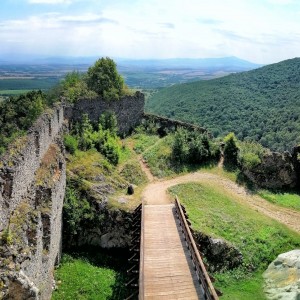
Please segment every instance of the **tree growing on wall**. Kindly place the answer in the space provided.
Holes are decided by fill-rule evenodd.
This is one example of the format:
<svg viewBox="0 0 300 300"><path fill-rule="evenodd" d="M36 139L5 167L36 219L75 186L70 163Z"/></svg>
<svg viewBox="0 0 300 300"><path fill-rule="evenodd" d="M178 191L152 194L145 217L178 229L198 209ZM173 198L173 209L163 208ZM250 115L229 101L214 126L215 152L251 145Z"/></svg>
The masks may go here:
<svg viewBox="0 0 300 300"><path fill-rule="evenodd" d="M116 64L113 60L108 57L102 58L96 61L96 63L88 69L87 76L87 81L88 87L99 95L106 100L117 100L123 95L125 87L124 81L121 75L117 72Z"/></svg>

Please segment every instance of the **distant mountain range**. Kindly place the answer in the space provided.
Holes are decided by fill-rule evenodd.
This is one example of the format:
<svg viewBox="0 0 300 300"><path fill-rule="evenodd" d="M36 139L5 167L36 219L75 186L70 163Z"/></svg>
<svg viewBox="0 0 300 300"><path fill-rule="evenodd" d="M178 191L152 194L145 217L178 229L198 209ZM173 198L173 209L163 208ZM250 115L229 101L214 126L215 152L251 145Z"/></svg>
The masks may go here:
<svg viewBox="0 0 300 300"><path fill-rule="evenodd" d="M254 69L263 66L235 57L223 57L221 58L198 58L200 59L189 58L160 59L141 60L137 60L115 59L120 67L125 67L127 66L131 67L147 69L152 70L172 69L176 69L213 70L221 70L230 72L234 72Z"/></svg>
<svg viewBox="0 0 300 300"><path fill-rule="evenodd" d="M210 58L184 58L162 59L135 59L113 58L115 60L119 67L125 67L149 69L166 69L170 68L175 69L179 68L180 69L184 68L191 69L205 69L210 68L214 69L243 70L249 70L262 66L239 58L232 56L234 57ZM84 64L91 65L100 57L48 57L18 56L12 56L6 55L0 58L0 64L56 64L73 65Z"/></svg>
<svg viewBox="0 0 300 300"><path fill-rule="evenodd" d="M216 136L223 136L229 132L234 132L241 139L247 139L259 141L263 145L274 150L290 150L294 146L300 143L300 58L295 58L278 63L262 67L251 71L228 75L222 78L175 85L160 90L149 99L146 104L146 111L176 119L195 123L207 128Z"/></svg>
<svg viewBox="0 0 300 300"><path fill-rule="evenodd" d="M233 73L254 69L261 66L235 57L224 57L222 58L210 58L194 59L186 58L136 60L130 59L114 58L117 64L118 71L124 76L126 83L129 87L144 89L149 89L165 87L170 85L198 80L204 80L224 76ZM1 69L13 75L14 72L28 70L32 71L42 69L51 73L55 70L57 74L63 74L75 70L85 73L89 66L94 64L98 57L33 57L5 56L0 59L0 74ZM34 72L29 75L35 76Z"/></svg>

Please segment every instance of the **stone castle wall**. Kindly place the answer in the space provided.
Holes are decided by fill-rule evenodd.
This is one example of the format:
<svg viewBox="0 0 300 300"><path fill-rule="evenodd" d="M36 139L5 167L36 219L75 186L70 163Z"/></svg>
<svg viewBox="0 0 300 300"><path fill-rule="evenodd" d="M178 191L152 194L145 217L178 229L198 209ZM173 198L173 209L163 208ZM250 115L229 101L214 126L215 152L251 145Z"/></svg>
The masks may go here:
<svg viewBox="0 0 300 300"><path fill-rule="evenodd" d="M64 105L58 104L52 109L45 112L35 123L28 132L27 136L17 140L1 158L0 177L0 231L2 238L0 261L0 282L3 286L0 292L0 297L11 299L50 299L53 285L53 271L55 263L59 261L61 252L62 212L66 181L66 168L63 143L59 137L64 125ZM51 165L44 172L52 181L51 185L46 184L42 185L37 176L45 158L51 161ZM5 231L7 236L6 241L3 237Z"/></svg>
<svg viewBox="0 0 300 300"><path fill-rule="evenodd" d="M21 139L21 144L14 146L1 158L0 177L0 231L7 226L7 222L10 215L21 201L29 193L30 195L30 186L34 180L35 174L40 165L40 161L48 149L50 144L51 144L62 128L64 120L64 109L62 105L57 105L50 111L45 113L37 120L28 133L26 140Z"/></svg>
<svg viewBox="0 0 300 300"><path fill-rule="evenodd" d="M98 121L101 114L105 112L112 112L116 115L118 123L119 130L119 134L127 134L135 127L140 123L144 113L144 94L137 92L132 96L125 96L117 101L105 101L101 99L82 99L75 103L73 107L67 108L65 114L66 118L75 120L80 120L83 113L87 113L91 121L96 122Z"/></svg>
<svg viewBox="0 0 300 300"><path fill-rule="evenodd" d="M22 198L15 208L8 217L8 225L5 230L10 238L0 244L0 281L3 285L0 295L4 298L11 299L50 299L54 281L53 272L55 264L59 262L61 253L62 229L62 212L66 181L66 167L63 143L58 137L49 146L48 150L45 154L32 182L29 186L28 191Z"/></svg>
<svg viewBox="0 0 300 300"><path fill-rule="evenodd" d="M0 278L0 299L50 299L53 285L53 272L54 266L60 259L62 244L62 212L66 181L66 166L63 142L60 134L65 130L67 121L81 119L82 113L87 113L92 121L97 121L102 113L108 111L116 113L121 134L129 133L141 120L144 108L144 95L138 92L133 96L123 97L120 101L112 102L105 102L100 99L96 100L81 100L71 107L63 104L58 104L52 109L46 112L39 118L28 132L27 136L17 140L0 160Z"/></svg>

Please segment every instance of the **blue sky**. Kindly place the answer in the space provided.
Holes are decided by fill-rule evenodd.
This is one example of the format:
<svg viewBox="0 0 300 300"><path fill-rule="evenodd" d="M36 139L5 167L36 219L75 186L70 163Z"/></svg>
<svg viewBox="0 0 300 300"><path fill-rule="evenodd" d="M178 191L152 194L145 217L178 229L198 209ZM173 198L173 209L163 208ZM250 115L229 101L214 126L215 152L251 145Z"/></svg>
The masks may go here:
<svg viewBox="0 0 300 300"><path fill-rule="evenodd" d="M46 56L106 56L122 58L136 58L140 59L155 58L195 58L236 56L253 62L266 64L300 56L300 1L296 0L2 0L0 7L0 59L6 56Z"/></svg>

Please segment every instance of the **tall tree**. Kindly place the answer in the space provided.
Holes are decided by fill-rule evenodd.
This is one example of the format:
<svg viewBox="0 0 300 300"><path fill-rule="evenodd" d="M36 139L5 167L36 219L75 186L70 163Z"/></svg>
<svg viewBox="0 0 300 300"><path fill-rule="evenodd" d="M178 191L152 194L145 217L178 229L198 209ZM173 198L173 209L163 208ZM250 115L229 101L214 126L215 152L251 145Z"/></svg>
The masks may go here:
<svg viewBox="0 0 300 300"><path fill-rule="evenodd" d="M124 80L118 72L116 67L116 63L108 57L102 58L96 61L94 65L88 69L87 76L87 81L88 87L106 100L118 100L123 93L124 87Z"/></svg>

